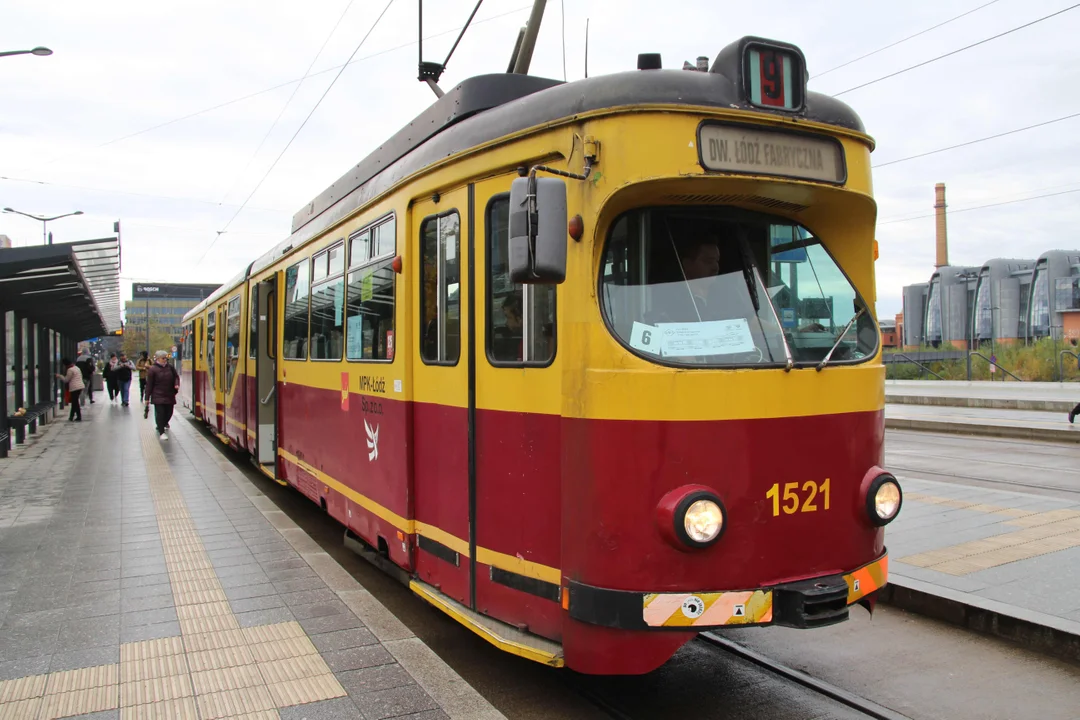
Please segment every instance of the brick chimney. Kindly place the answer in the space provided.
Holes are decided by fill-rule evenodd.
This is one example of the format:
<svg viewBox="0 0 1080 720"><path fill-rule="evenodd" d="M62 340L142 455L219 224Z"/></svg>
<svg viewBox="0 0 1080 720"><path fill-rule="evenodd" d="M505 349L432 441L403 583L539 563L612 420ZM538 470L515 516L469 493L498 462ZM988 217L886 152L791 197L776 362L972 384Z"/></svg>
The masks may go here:
<svg viewBox="0 0 1080 720"><path fill-rule="evenodd" d="M936 267L948 266L948 252L946 218L945 183L937 183L935 187L936 240Z"/></svg>

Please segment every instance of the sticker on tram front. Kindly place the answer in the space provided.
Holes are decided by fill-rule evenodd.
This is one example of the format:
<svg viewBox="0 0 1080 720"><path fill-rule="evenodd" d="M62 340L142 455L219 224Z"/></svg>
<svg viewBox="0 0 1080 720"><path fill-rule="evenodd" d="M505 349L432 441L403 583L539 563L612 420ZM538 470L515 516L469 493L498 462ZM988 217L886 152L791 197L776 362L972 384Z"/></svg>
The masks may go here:
<svg viewBox="0 0 1080 720"><path fill-rule="evenodd" d="M682 603L682 613L688 618L695 619L701 616L705 609L705 604L703 600L696 596L691 596Z"/></svg>

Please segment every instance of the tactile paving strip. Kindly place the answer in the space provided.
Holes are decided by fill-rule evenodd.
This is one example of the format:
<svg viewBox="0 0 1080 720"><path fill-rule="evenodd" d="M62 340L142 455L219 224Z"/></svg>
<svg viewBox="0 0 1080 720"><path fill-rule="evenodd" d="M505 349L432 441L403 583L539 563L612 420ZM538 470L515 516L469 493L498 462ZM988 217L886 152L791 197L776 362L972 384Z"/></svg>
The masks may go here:
<svg viewBox="0 0 1080 720"><path fill-rule="evenodd" d="M171 587L182 636L122 644L119 663L0 681L0 720L45 720L119 709L121 719L212 720L227 717L262 719L279 717L277 709L347 695L298 622L240 628L150 424L141 426L140 436Z"/></svg>

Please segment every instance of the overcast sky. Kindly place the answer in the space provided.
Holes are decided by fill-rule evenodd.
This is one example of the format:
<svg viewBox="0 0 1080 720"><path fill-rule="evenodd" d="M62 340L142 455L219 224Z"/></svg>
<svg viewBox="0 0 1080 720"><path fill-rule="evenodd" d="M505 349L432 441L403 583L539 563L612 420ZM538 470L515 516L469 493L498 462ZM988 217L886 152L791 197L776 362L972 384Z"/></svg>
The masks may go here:
<svg viewBox="0 0 1080 720"><path fill-rule="evenodd" d="M49 224L57 243L111 235L114 220L122 222L122 299L129 299L131 281L224 282L289 232L292 214L435 100L430 89L416 81L417 2L396 0L284 156L238 217L230 221L386 5L386 0L324 0L303 4L273 0L162 4L130 1L6 0L0 22L0 51L47 45L55 55L0 57L0 205L35 214L86 213ZM767 3L657 2L642 0L574 0L566 3L565 35L567 79L583 77L585 23L590 18L589 69L591 75L634 69L638 52L661 52L667 69L717 51L742 35L757 35L796 43L808 58L812 90L834 94L1069 7L1068 0L1001 0L947 25L816 79L819 73L978 7L988 0L917 0L907 3L773 0ZM928 279L934 264L934 183L947 182L951 264L980 264L991 257L1035 258L1047 249L1075 249L1080 192L964 212L964 208L1080 189L1078 119L879 169L873 178L879 211L878 311L885 318L901 310L900 287ZM1080 86L1080 8L935 63L843 95L877 141L875 164L1080 112L1074 89ZM444 89L472 75L505 70L518 29L527 19L531 0L486 0L442 77ZM441 62L473 6L473 0L425 2L424 35L424 59ZM531 73L563 78L561 2L549 0ZM41 223L2 213L0 231L20 246L41 243ZM133 134L277 86L274 90L160 128ZM302 83L269 136L268 132L311 64L314 75ZM202 257L227 223L227 233Z"/></svg>

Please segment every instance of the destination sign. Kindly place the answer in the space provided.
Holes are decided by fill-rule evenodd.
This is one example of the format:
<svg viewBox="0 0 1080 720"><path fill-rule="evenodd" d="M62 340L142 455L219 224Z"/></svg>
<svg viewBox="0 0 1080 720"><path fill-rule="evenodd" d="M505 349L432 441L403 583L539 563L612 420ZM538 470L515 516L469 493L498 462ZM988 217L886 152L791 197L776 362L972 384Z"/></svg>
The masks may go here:
<svg viewBox="0 0 1080 720"><path fill-rule="evenodd" d="M805 135L718 125L705 125L700 128L699 151L702 166L707 170L749 174L773 175L842 184L847 178L842 148L837 141L827 138L810 137Z"/></svg>

